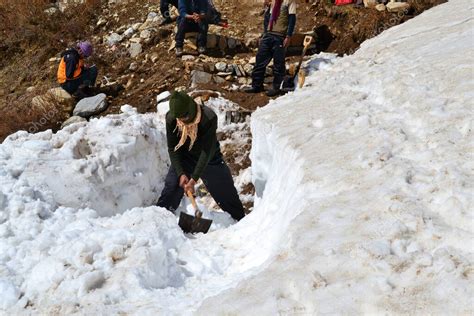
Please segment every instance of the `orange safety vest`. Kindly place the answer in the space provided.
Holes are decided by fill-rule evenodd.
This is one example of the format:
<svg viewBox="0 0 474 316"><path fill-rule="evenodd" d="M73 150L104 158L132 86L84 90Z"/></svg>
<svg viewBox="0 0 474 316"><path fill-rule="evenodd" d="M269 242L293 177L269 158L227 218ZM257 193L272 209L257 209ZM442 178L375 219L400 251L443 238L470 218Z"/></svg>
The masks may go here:
<svg viewBox="0 0 474 316"><path fill-rule="evenodd" d="M60 84L64 83L68 80L66 76L66 64L64 60L64 57L62 57L59 65L57 75L57 79ZM82 69L84 65L84 60L81 58L78 63L74 72L72 80L76 79L81 76Z"/></svg>

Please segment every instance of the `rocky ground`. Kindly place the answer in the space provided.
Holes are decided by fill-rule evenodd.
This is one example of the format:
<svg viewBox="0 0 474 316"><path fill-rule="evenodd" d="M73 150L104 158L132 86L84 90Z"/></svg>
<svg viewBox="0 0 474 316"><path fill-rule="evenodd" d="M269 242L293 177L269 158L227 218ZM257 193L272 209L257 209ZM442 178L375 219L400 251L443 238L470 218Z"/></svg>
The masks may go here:
<svg viewBox="0 0 474 316"><path fill-rule="evenodd" d="M258 37L262 29L263 7L258 1L232 1L216 0L215 4L229 22L229 28L211 26L208 42L209 52L204 56L196 56L193 35L188 38L185 48L186 55L179 59L175 57L173 49L175 24L160 27L159 1L146 0L122 4L109 1L102 4L90 3L73 6L69 4L63 12L45 1L32 1L36 4L0 4L0 17L2 21L0 33L0 113L0 140L20 129L35 132L51 128L56 131L72 113L71 106L59 106L55 104L36 106L30 101L35 97L56 86L55 77L61 51L80 39L90 39L94 44L96 52L90 63L99 67L99 85L121 83L125 88L117 97L108 99L108 108L97 115L116 114L124 103L136 107L140 113L156 111L156 96L163 92L178 88L189 91L202 89L216 91L226 98L238 104L243 113L241 120L255 109L268 103L268 98L263 94L249 96L241 91L242 87L250 83L249 77L254 63ZM315 40L309 53L324 51L336 53L340 55L353 53L362 42L395 25L399 24L444 0L414 1L403 3L399 9L366 0L362 6L352 5L337 7L328 2L299 0L297 27L298 34L289 50L288 64L296 63L304 34L311 34ZM223 148L234 175L251 165L248 156L251 143L245 145ZM270 68L266 82L272 81ZM232 137L229 132L223 139Z"/></svg>

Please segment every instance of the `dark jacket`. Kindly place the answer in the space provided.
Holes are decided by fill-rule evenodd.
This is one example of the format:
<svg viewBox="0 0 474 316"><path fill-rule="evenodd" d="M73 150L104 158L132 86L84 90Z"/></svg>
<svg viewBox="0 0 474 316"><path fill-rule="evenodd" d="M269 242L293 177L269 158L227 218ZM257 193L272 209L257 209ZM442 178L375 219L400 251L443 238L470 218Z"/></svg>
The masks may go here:
<svg viewBox="0 0 474 316"><path fill-rule="evenodd" d="M64 62L66 63L66 76L68 80L72 80L74 76L73 76L77 66L78 65L81 58L78 51L74 48L70 48L63 53Z"/></svg>
<svg viewBox="0 0 474 316"><path fill-rule="evenodd" d="M202 14L207 14L208 12L208 0L179 0L178 7L179 13L179 17L181 18L185 18L187 14L191 14L195 13Z"/></svg>
<svg viewBox="0 0 474 316"><path fill-rule="evenodd" d="M176 151L174 150L175 146L179 143L180 137L176 124L176 119L172 118L169 111L166 116L166 125L168 150L170 157L171 163L179 177L185 173L182 162L185 160L196 166L191 176L196 182L198 180L210 161L222 158L222 156L216 134L217 126L217 115L208 106L201 105L201 120L198 126L198 131L197 138L190 152L189 150L190 140L188 138L185 144Z"/></svg>

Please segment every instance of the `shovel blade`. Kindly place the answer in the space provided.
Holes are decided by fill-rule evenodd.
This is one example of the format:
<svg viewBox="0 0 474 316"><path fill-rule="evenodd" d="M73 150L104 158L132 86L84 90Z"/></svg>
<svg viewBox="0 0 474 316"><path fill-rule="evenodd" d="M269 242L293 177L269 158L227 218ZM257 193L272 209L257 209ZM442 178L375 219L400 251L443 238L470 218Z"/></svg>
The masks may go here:
<svg viewBox="0 0 474 316"><path fill-rule="evenodd" d="M199 219L191 215L181 212L180 214L179 223L178 223L180 227L183 231L185 233L204 233L204 234L208 232L210 227L212 223L212 220L205 219L201 218Z"/></svg>

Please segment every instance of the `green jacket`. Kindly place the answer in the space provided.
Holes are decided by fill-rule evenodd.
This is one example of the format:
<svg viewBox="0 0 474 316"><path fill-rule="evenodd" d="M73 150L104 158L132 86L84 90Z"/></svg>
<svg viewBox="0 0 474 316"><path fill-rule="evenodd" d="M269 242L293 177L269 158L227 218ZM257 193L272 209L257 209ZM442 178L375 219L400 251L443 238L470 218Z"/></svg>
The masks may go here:
<svg viewBox="0 0 474 316"><path fill-rule="evenodd" d="M219 144L217 140L216 132L217 128L217 115L207 106L201 105L201 120L198 126L198 131L197 138L191 150L189 151L190 140L188 138L185 144L176 151L174 149L179 142L180 136L176 124L176 120L168 112L166 116L166 126L168 150L170 157L171 163L179 177L185 173L183 166L183 160L192 162L195 166L191 176L196 181L199 179L202 173L212 159L222 157Z"/></svg>

